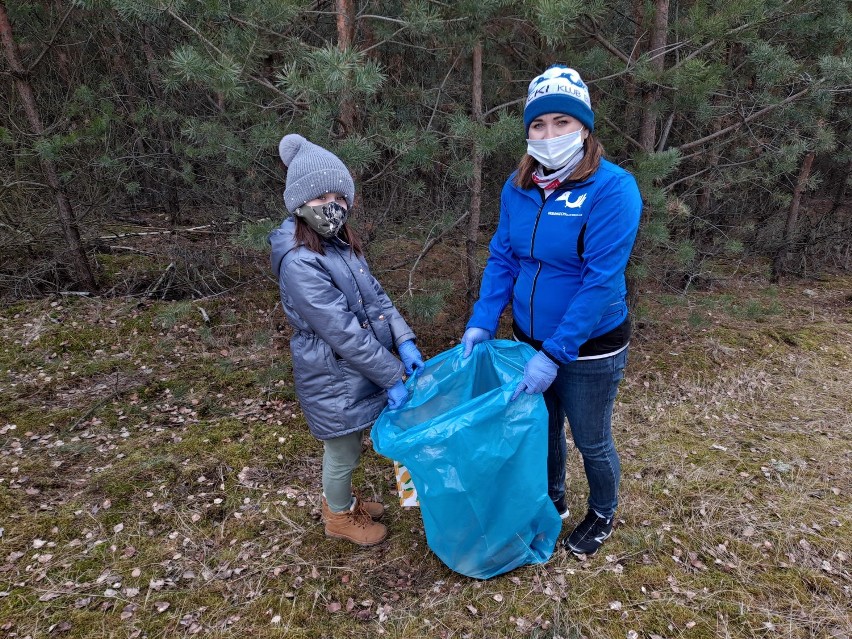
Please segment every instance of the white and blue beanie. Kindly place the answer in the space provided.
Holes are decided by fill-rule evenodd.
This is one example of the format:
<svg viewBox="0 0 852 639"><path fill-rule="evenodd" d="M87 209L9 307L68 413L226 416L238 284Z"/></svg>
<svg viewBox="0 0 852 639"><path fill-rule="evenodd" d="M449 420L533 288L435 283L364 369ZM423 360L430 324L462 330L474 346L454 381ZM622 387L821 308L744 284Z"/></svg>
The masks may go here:
<svg viewBox="0 0 852 639"><path fill-rule="evenodd" d="M531 81L524 111L524 123L527 132L532 121L543 114L552 113L561 113L569 115L577 119L590 131L594 131L594 114L591 108L589 91L578 72L563 65L553 65Z"/></svg>
<svg viewBox="0 0 852 639"><path fill-rule="evenodd" d="M291 214L307 202L332 192L339 193L345 197L351 210L355 194L355 184L345 164L335 155L329 151L310 142L299 134L288 134L282 138L279 144L279 155L287 170L284 198L286 208Z"/></svg>

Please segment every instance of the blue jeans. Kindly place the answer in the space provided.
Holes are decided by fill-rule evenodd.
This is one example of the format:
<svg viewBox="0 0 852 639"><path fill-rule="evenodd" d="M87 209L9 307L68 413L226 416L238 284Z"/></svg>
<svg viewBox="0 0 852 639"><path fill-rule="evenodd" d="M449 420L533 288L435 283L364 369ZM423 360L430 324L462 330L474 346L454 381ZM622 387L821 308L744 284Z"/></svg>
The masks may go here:
<svg viewBox="0 0 852 639"><path fill-rule="evenodd" d="M621 472L619 458L614 445L611 429L612 410L627 359L627 349L616 355L600 359L574 361L560 366L553 384L543 393L548 412L549 444L547 464L549 497L555 501L563 497L565 492L567 446L564 425L566 416L575 445L581 454L589 487L588 506L602 517L611 518L615 513L618 503L618 490Z"/></svg>

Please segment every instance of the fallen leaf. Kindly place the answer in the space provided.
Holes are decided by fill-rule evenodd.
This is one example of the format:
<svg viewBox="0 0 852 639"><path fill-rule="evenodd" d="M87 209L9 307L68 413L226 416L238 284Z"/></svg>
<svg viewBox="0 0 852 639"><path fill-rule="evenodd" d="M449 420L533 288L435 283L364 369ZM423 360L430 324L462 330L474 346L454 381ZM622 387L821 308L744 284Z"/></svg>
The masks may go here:
<svg viewBox="0 0 852 639"><path fill-rule="evenodd" d="M153 603L158 613L162 613L167 610L170 606L170 603L165 601L158 601Z"/></svg>
<svg viewBox="0 0 852 639"><path fill-rule="evenodd" d="M331 601L327 606L327 611L331 613L335 613L341 610L342 606L339 602L335 601Z"/></svg>
<svg viewBox="0 0 852 639"><path fill-rule="evenodd" d="M48 632L51 634L55 632L66 632L71 629L72 626L70 622L64 621L49 627Z"/></svg>

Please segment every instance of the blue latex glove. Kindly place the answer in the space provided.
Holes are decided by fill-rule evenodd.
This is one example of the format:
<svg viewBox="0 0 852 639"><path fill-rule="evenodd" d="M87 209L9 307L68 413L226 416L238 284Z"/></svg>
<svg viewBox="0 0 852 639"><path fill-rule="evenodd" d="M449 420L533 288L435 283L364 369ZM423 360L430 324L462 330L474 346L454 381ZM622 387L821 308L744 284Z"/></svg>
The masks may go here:
<svg viewBox="0 0 852 639"><path fill-rule="evenodd" d="M487 330L476 327L471 327L466 330L460 342L464 345L463 359L469 357L474 346L478 343L492 339L491 333Z"/></svg>
<svg viewBox="0 0 852 639"><path fill-rule="evenodd" d="M395 410L400 408L409 400L409 393L401 379L387 391L388 397L388 409Z"/></svg>
<svg viewBox="0 0 852 639"><path fill-rule="evenodd" d="M424 367L424 363L420 352L417 348L413 340L407 340L398 347L398 352L405 367L406 375L410 376Z"/></svg>
<svg viewBox="0 0 852 639"><path fill-rule="evenodd" d="M558 368L557 364L541 351L538 351L526 364L524 370L524 375L522 380L518 385L511 398L513 402L523 391L530 395L538 393L543 393L553 382L557 374Z"/></svg>

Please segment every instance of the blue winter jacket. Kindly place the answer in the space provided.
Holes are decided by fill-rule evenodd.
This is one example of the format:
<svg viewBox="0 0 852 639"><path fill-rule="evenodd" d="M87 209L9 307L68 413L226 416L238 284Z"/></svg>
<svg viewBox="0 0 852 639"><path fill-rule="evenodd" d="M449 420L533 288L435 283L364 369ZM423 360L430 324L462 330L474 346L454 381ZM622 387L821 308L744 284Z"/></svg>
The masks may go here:
<svg viewBox="0 0 852 639"><path fill-rule="evenodd" d="M543 349L554 358L565 363L575 360L582 344L617 327L627 318L625 270L637 233L642 205L640 193L632 175L609 161L601 160L598 170L586 181L564 183L546 199L538 188L522 189L514 184L514 173L502 189L499 225L489 245L490 253L483 276L479 297L467 326L487 329L495 334L500 316L511 298L514 322L529 338L543 342Z"/></svg>

